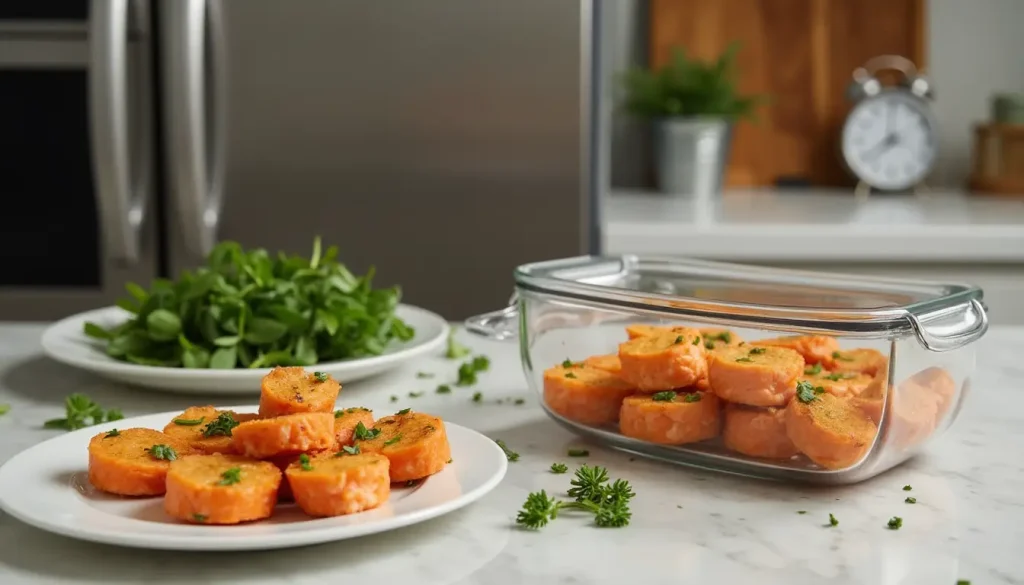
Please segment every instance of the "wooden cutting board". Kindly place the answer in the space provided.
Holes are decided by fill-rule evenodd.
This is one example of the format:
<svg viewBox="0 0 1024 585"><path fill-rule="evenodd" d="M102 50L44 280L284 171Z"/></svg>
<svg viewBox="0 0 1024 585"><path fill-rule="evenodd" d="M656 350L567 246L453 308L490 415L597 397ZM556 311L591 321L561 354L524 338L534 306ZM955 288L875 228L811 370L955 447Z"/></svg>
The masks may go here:
<svg viewBox="0 0 1024 585"><path fill-rule="evenodd" d="M735 39L742 44L737 60L740 91L771 95L771 103L760 109L757 122L742 122L736 129L726 183L731 186L771 186L784 177L805 179L816 185L840 186L854 184L839 156L839 140L842 124L851 104L844 97L852 71L871 57L882 54L899 54L912 59L922 70L925 66L926 36L926 0L650 0L650 64L657 69L668 61L672 46L681 46L692 56L713 60Z"/></svg>

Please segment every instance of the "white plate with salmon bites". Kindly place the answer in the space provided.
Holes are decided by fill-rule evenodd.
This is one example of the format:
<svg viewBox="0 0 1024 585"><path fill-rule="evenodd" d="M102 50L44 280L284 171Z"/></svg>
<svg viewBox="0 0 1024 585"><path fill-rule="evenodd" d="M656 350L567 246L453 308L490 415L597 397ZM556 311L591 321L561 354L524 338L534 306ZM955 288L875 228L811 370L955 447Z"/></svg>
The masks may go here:
<svg viewBox="0 0 1024 585"><path fill-rule="evenodd" d="M129 547L172 550L267 550L335 541L404 527L451 512L480 498L502 481L508 460L494 441L472 430L424 414L405 411L381 417L368 426L359 421L360 408L318 414L354 422L356 439L317 451L262 458L216 452L244 438L243 450L271 452L275 433L287 432L291 438L317 432L313 413L256 420L256 406L219 409L198 406L195 410L148 415L92 426L45 441L14 456L0 468L0 509L30 525L72 538ZM427 473L422 479L392 482L392 478ZM189 428L205 443L190 442ZM147 495L116 495L100 489Z"/></svg>

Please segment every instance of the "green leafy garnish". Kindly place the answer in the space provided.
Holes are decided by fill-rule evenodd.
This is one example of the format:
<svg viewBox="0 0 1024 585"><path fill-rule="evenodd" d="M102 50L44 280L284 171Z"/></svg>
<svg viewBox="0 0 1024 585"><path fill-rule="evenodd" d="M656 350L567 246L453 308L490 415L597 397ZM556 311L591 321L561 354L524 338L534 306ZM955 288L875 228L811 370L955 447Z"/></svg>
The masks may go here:
<svg viewBox="0 0 1024 585"><path fill-rule="evenodd" d="M562 367L565 368L571 368L575 365L570 359L566 358L562 363Z"/></svg>
<svg viewBox="0 0 1024 585"><path fill-rule="evenodd" d="M0 405L0 416L7 414L11 409L11 405L4 403Z"/></svg>
<svg viewBox="0 0 1024 585"><path fill-rule="evenodd" d="M704 344L705 349L710 350L714 350L716 347L714 342L709 340L706 340Z"/></svg>
<svg viewBox="0 0 1024 585"><path fill-rule="evenodd" d="M763 354L766 352L766 348L760 347L755 347L749 350L749 355L758 355Z"/></svg>
<svg viewBox="0 0 1024 585"><path fill-rule="evenodd" d="M571 457L585 457L589 456L589 451L585 449L569 449L566 454Z"/></svg>
<svg viewBox="0 0 1024 585"><path fill-rule="evenodd" d="M420 397L425 393L421 391L419 392L415 392L411 391L408 393L408 397L412 398L416 398Z"/></svg>
<svg viewBox="0 0 1024 585"><path fill-rule="evenodd" d="M702 399L702 395L698 392L692 392L694 393L683 394L683 403L692 403L700 401Z"/></svg>
<svg viewBox="0 0 1024 585"><path fill-rule="evenodd" d="M821 373L822 367L820 363L809 367L805 367L804 372L805 375L817 375Z"/></svg>
<svg viewBox="0 0 1024 585"><path fill-rule="evenodd" d="M126 286L130 296L117 304L132 314L128 320L110 329L88 322L84 327L85 333L102 341L110 358L149 366L222 369L285 366L311 366L318 363L349 358L380 355L393 340L406 341L412 338L415 330L394 314L402 293L398 288L373 288L374 268L358 277L337 261L337 247L322 250L320 238L315 238L310 258L269 253L262 249L245 250L236 242L220 242L208 255L205 265L192 272L184 271L176 281L156 279L148 290L132 283Z"/></svg>
<svg viewBox="0 0 1024 585"><path fill-rule="evenodd" d="M399 399L397 395L391 395L389 401L393 403L398 401Z"/></svg>
<svg viewBox="0 0 1024 585"><path fill-rule="evenodd" d="M678 336L677 336L673 343L676 344L681 344L684 340L684 336L680 335Z"/></svg>
<svg viewBox="0 0 1024 585"><path fill-rule="evenodd" d="M503 440L498 439L494 441L504 453L508 461L515 462L519 460L520 454L512 450L507 446Z"/></svg>
<svg viewBox="0 0 1024 585"><path fill-rule="evenodd" d="M162 460L173 461L177 459L177 452L171 447L164 444L155 444L147 450L151 457L155 459Z"/></svg>
<svg viewBox="0 0 1024 585"><path fill-rule="evenodd" d="M102 423L123 419L123 415L119 409L110 409L106 411L84 394L74 392L65 398L65 418L49 420L43 423L44 428L54 429L75 430Z"/></svg>
<svg viewBox="0 0 1024 585"><path fill-rule="evenodd" d="M892 530L897 530L901 528L903 524L903 519L897 516L893 516L887 523L887 527Z"/></svg>
<svg viewBox="0 0 1024 585"><path fill-rule="evenodd" d="M578 501L595 499L599 501L603 484L607 482L608 476L606 468L597 466L592 467L584 464L576 470L574 479L569 483L573 486L568 491L568 496Z"/></svg>
<svg viewBox="0 0 1024 585"><path fill-rule="evenodd" d="M360 447L358 445L354 445L350 446L346 445L347 446L342 446L342 450L336 453L335 456L352 455L356 455L361 453Z"/></svg>
<svg viewBox="0 0 1024 585"><path fill-rule="evenodd" d="M837 381L845 379L853 376L838 372L834 372L822 378L832 381Z"/></svg>
<svg viewBox="0 0 1024 585"><path fill-rule="evenodd" d="M195 426L201 424L205 419L205 417L201 417L197 419L173 419L173 423L180 426Z"/></svg>
<svg viewBox="0 0 1024 585"><path fill-rule="evenodd" d="M204 437L223 436L231 437L233 429L239 425L230 412L221 412L216 419L207 424L203 431Z"/></svg>
<svg viewBox="0 0 1024 585"><path fill-rule="evenodd" d="M448 385L444 384L437 386L436 393L441 394L448 394L452 392L451 387Z"/></svg>
<svg viewBox="0 0 1024 585"><path fill-rule="evenodd" d="M694 338L691 344L695 346L698 345L699 345L701 338L698 336ZM682 339L682 336L680 336L679 339Z"/></svg>
<svg viewBox="0 0 1024 585"><path fill-rule="evenodd" d="M477 383L477 371L473 366L472 362L465 362L458 368L456 386L470 386Z"/></svg>
<svg viewBox="0 0 1024 585"><path fill-rule="evenodd" d="M299 457L298 461L302 470L307 471L312 471L313 467L311 464L310 458L308 454L302 453Z"/></svg>
<svg viewBox="0 0 1024 585"><path fill-rule="evenodd" d="M478 391L479 392L475 392L472 396L472 401L476 403L478 403L482 402L483 397L482 393Z"/></svg>
<svg viewBox="0 0 1024 585"><path fill-rule="evenodd" d="M672 402L676 397L676 393L673 391L663 391L661 392L654 393L651 397L653 401L657 401Z"/></svg>
<svg viewBox="0 0 1024 585"><path fill-rule="evenodd" d="M918 502L917 501L916 497L909 497L905 498L905 503L911 504L915 504Z"/></svg>
<svg viewBox="0 0 1024 585"><path fill-rule="evenodd" d="M478 372L487 371L490 365L490 361L488 357L482 355L478 355L473 358L471 364L474 370Z"/></svg>
<svg viewBox="0 0 1024 585"><path fill-rule="evenodd" d="M562 463L552 463L550 469L552 473L557 474L563 474L567 472L568 466Z"/></svg>
<svg viewBox="0 0 1024 585"><path fill-rule="evenodd" d="M232 485L241 482L241 467L234 467L226 470L221 474L221 478L217 483L217 485L224 486Z"/></svg>
<svg viewBox="0 0 1024 585"><path fill-rule="evenodd" d="M906 485L901 489L904 491L910 491L912 490L912 486L910 485Z"/></svg>
<svg viewBox="0 0 1024 585"><path fill-rule="evenodd" d="M455 330L450 330L447 342L447 347L445 356L449 359L459 359L470 354L471 350L467 347L461 344L454 339Z"/></svg>
<svg viewBox="0 0 1024 585"><path fill-rule="evenodd" d="M550 520L554 520L557 516L558 511L562 507L562 503L547 495L545 491L541 490L540 492L533 492L529 494L522 508L518 513L516 519L516 523L530 529L536 530L547 525Z"/></svg>
<svg viewBox="0 0 1024 585"><path fill-rule="evenodd" d="M802 402L808 403L816 399L818 395L824 392L823 387L815 387L807 381L802 380L797 382L796 389L797 398Z"/></svg>
<svg viewBox="0 0 1024 585"><path fill-rule="evenodd" d="M329 374L322 372L316 371L313 375L317 382L326 382L329 378Z"/></svg>
<svg viewBox="0 0 1024 585"><path fill-rule="evenodd" d="M734 360L737 362L752 362L753 360L748 357L741 357Z"/></svg>
<svg viewBox="0 0 1024 585"><path fill-rule="evenodd" d="M402 435L401 434L397 434L392 438L388 440L383 443L384 446L389 446L394 444L398 442L402 439Z"/></svg>
<svg viewBox="0 0 1024 585"><path fill-rule="evenodd" d="M836 526L840 523L839 522L834 515L830 513L829 516L829 526L833 526L832 527Z"/></svg>
<svg viewBox="0 0 1024 585"><path fill-rule="evenodd" d="M360 420L357 424L354 430L353 436L355 440L371 440L377 437L381 432L379 428L367 429L365 425Z"/></svg>
<svg viewBox="0 0 1024 585"><path fill-rule="evenodd" d="M564 376L566 378L572 379L576 379L577 377L576 375L571 372L567 372Z"/></svg>
<svg viewBox="0 0 1024 585"><path fill-rule="evenodd" d="M563 509L573 509L593 513L595 525L602 527L620 527L628 525L631 518L629 501L635 496L629 483L620 479L608 485L607 469L584 466L577 470L569 494L576 501L560 501L548 496L544 491L529 494L526 501L517 516L516 523L530 529L539 529L557 517L559 511Z"/></svg>
<svg viewBox="0 0 1024 585"><path fill-rule="evenodd" d="M411 412L411 408L406 408L400 410L396 412L396 415L400 415L399 416L407 414Z"/></svg>
<svg viewBox="0 0 1024 585"><path fill-rule="evenodd" d="M971 585L971 581L966 579L958 579L956 583L956 585Z"/></svg>
<svg viewBox="0 0 1024 585"><path fill-rule="evenodd" d="M800 510L796 512L802 515L807 513L807 511L805 510Z"/></svg>
<svg viewBox="0 0 1024 585"><path fill-rule="evenodd" d="M839 351L835 351L831 354L833 359L837 359L843 361L855 361L853 360L855 359L844 356Z"/></svg>
<svg viewBox="0 0 1024 585"><path fill-rule="evenodd" d="M208 517L207 516L203 514L196 513L194 514L193 515L193 519L197 522L204 522L206 521Z"/></svg>
<svg viewBox="0 0 1024 585"><path fill-rule="evenodd" d="M521 398L517 398L514 400L514 404L516 405L520 405L525 404L525 399Z"/></svg>
<svg viewBox="0 0 1024 585"><path fill-rule="evenodd" d="M434 377L434 373L422 372L417 372L416 377L419 379L429 379Z"/></svg>
<svg viewBox="0 0 1024 585"><path fill-rule="evenodd" d="M120 436L120 431L116 428L115 428L106 433L104 438L110 438Z"/></svg>

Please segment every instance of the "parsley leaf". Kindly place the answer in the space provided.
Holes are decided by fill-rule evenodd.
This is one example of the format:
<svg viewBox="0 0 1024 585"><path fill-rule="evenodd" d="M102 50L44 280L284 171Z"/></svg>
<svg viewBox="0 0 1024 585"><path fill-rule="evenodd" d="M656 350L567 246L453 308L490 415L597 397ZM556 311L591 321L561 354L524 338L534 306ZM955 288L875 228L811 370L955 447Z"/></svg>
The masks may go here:
<svg viewBox="0 0 1024 585"><path fill-rule="evenodd" d="M653 401L666 402L672 402L676 397L676 393L673 391L663 391L661 392L654 393L651 397Z"/></svg>
<svg viewBox="0 0 1024 585"><path fill-rule="evenodd" d="M683 403L691 403L698 402L702 399L702 395L698 392L691 392L693 393L688 393L683 396Z"/></svg>
<svg viewBox="0 0 1024 585"><path fill-rule="evenodd" d="M393 437L392 438L385 441L384 441L383 445L385 446L389 446L399 442L402 438L402 434L398 434Z"/></svg>
<svg viewBox="0 0 1024 585"><path fill-rule="evenodd" d="M400 415L399 416L408 414L411 410L411 408L406 408L396 412L396 415Z"/></svg>
<svg viewBox="0 0 1024 585"><path fill-rule="evenodd" d="M478 391L473 394L472 399L473 402L478 403L482 402L483 397L482 393Z"/></svg>
<svg viewBox="0 0 1024 585"><path fill-rule="evenodd" d="M917 501L916 497L909 497L905 498L905 503L911 504L915 504L918 502Z"/></svg>
<svg viewBox="0 0 1024 585"><path fill-rule="evenodd" d="M120 436L120 431L116 428L115 428L111 430L103 437L106 438L110 438Z"/></svg>
<svg viewBox="0 0 1024 585"><path fill-rule="evenodd" d="M10 405L5 403L4 404L0 404L0 416L7 414L11 409Z"/></svg>
<svg viewBox="0 0 1024 585"><path fill-rule="evenodd" d="M450 394L452 391L450 386L445 384L444 384L437 386L436 393L441 394Z"/></svg>
<svg viewBox="0 0 1024 585"><path fill-rule="evenodd" d="M177 419L173 419L173 423L180 426L195 426L201 424L205 420L205 416L197 419L183 419L179 418Z"/></svg>
<svg viewBox="0 0 1024 585"><path fill-rule="evenodd" d="M221 475L221 480L217 481L217 485L224 486L232 485L241 482L241 467L233 467L224 471Z"/></svg>
<svg viewBox="0 0 1024 585"><path fill-rule="evenodd" d="M570 457L586 457L590 454L588 450L584 449L569 449L566 454Z"/></svg>
<svg viewBox="0 0 1024 585"><path fill-rule="evenodd" d="M798 510L797 513L802 515L807 513L807 511L805 510Z"/></svg>
<svg viewBox="0 0 1024 585"><path fill-rule="evenodd" d="M910 485L906 485L901 489L904 491L910 491L912 490L912 486Z"/></svg>
<svg viewBox="0 0 1024 585"><path fill-rule="evenodd" d="M419 392L415 392L411 391L408 393L408 397L413 398L417 398L423 395L425 393L421 391Z"/></svg>
<svg viewBox="0 0 1024 585"><path fill-rule="evenodd" d="M96 403L86 395L79 393L73 393L65 398L65 418L48 420L43 424L44 428L54 429L75 430L101 423L123 419L120 409L112 409L105 411Z"/></svg>
<svg viewBox="0 0 1024 585"><path fill-rule="evenodd" d="M326 382L329 378L329 374L322 372L317 371L313 373L313 375L317 382Z"/></svg>
<svg viewBox="0 0 1024 585"><path fill-rule="evenodd" d="M508 461L515 462L519 460L520 454L516 452L509 449L503 440L498 439L494 441L504 453Z"/></svg>
<svg viewBox="0 0 1024 585"><path fill-rule="evenodd" d="M490 365L490 361L488 357L483 355L479 355L474 357L471 363L472 366L475 371L480 372L487 371Z"/></svg>
<svg viewBox="0 0 1024 585"><path fill-rule="evenodd" d="M572 379L576 379L577 377L574 373L570 372L566 372L564 376L566 378Z"/></svg>
<svg viewBox="0 0 1024 585"><path fill-rule="evenodd" d="M299 457L298 461L302 470L307 471L311 471L314 469L311 463L310 458L308 454L302 453Z"/></svg>
<svg viewBox="0 0 1024 585"><path fill-rule="evenodd" d="M381 432L379 428L367 429L365 425L360 420L355 427L353 436L355 440L371 440L377 437Z"/></svg>
<svg viewBox="0 0 1024 585"><path fill-rule="evenodd" d="M797 399L804 403L808 403L818 398L817 395L823 393L824 389L821 387L815 387L807 381L801 380L797 382L796 389Z"/></svg>
<svg viewBox="0 0 1024 585"><path fill-rule="evenodd" d="M833 526L832 527L836 526L840 523L839 522L834 515L830 513L829 516L829 526Z"/></svg>
<svg viewBox="0 0 1024 585"><path fill-rule="evenodd" d="M567 472L568 466L562 463L552 463L550 469L552 473L557 474L563 474Z"/></svg>
<svg viewBox="0 0 1024 585"><path fill-rule="evenodd" d="M354 445L350 446L346 445L347 446L342 446L342 450L334 455L338 457L345 455L357 455L361 453L360 447L358 445Z"/></svg>
<svg viewBox="0 0 1024 585"><path fill-rule="evenodd" d="M841 380L846 379L853 376L838 372L834 372L824 377L824 379L827 379L831 381L837 381Z"/></svg>
<svg viewBox="0 0 1024 585"><path fill-rule="evenodd" d="M160 460L175 461L178 457L176 451L170 446L163 444L155 444L147 450L152 458Z"/></svg>
<svg viewBox="0 0 1024 585"><path fill-rule="evenodd" d="M459 386L470 386L477 383L477 371L473 366L472 362L464 362L458 369L456 385Z"/></svg>
<svg viewBox="0 0 1024 585"><path fill-rule="evenodd" d="M574 367L575 364L569 359L567 357L562 363L562 367L567 369L570 368Z"/></svg>
<svg viewBox="0 0 1024 585"><path fill-rule="evenodd" d="M445 356L449 359L459 359L470 354L470 349L456 341L454 337L455 331L450 330L447 342L447 347Z"/></svg>
<svg viewBox="0 0 1024 585"><path fill-rule="evenodd" d="M514 400L514 404L516 405L520 405L525 404L525 399L523 398L517 398Z"/></svg>
<svg viewBox="0 0 1024 585"><path fill-rule="evenodd" d="M680 335L678 336L677 336L673 343L674 344L681 344L684 340L684 336Z"/></svg>
<svg viewBox="0 0 1024 585"><path fill-rule="evenodd" d="M753 360L748 357L742 357L735 359L735 362L753 362Z"/></svg>
<svg viewBox="0 0 1024 585"><path fill-rule="evenodd" d="M216 419L207 424L203 431L203 437L223 436L232 437L232 430L240 424L232 415L230 412L221 412Z"/></svg>
<svg viewBox="0 0 1024 585"><path fill-rule="evenodd" d="M897 530L901 528L903 524L903 519L897 516L893 516L887 523L887 527L892 530Z"/></svg>
<svg viewBox="0 0 1024 585"><path fill-rule="evenodd" d="M434 377L435 376L433 373L423 372L417 372L416 377L419 379L429 379Z"/></svg>
<svg viewBox="0 0 1024 585"><path fill-rule="evenodd" d="M766 348L762 347L754 347L749 351L749 355L758 355L763 354L766 352Z"/></svg>
<svg viewBox="0 0 1024 585"><path fill-rule="evenodd" d="M816 375L821 373L822 367L820 363L809 367L805 367L804 372L805 375Z"/></svg>
<svg viewBox="0 0 1024 585"><path fill-rule="evenodd" d="M840 351L835 351L831 354L833 359L837 359L843 361L854 361L854 359L849 357L843 356Z"/></svg>

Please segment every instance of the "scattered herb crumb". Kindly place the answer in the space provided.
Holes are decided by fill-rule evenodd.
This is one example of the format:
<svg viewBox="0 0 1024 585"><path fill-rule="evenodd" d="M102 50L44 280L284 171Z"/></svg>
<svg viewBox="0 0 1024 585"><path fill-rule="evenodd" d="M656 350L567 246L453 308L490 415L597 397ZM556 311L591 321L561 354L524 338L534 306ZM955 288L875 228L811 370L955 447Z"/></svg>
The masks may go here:
<svg viewBox="0 0 1024 585"><path fill-rule="evenodd" d="M838 519L831 513L829 515L829 526L833 527L838 525L839 523Z"/></svg>
<svg viewBox="0 0 1024 585"><path fill-rule="evenodd" d="M564 376L566 378L572 379L576 379L577 377L574 373L570 372L566 372Z"/></svg>
<svg viewBox="0 0 1024 585"><path fill-rule="evenodd" d="M7 414L11 409L11 405L5 403L4 404L0 404L0 416Z"/></svg>
<svg viewBox="0 0 1024 585"><path fill-rule="evenodd" d="M345 455L358 455L361 451L359 445L350 445L352 446L345 445L347 446L342 446L342 450L335 454L336 458Z"/></svg>
<svg viewBox="0 0 1024 585"><path fill-rule="evenodd" d="M912 486L908 484L909 485L904 485L902 489L904 491L912 491Z"/></svg>
<svg viewBox="0 0 1024 585"><path fill-rule="evenodd" d="M389 439L382 444L385 446L389 446L397 443L402 439L402 435L398 434L393 437Z"/></svg>
<svg viewBox="0 0 1024 585"><path fill-rule="evenodd" d="M903 524L903 519L897 516L893 516L887 523L887 527L892 530L897 530L901 528Z"/></svg>
<svg viewBox="0 0 1024 585"><path fill-rule="evenodd" d="M521 405L525 404L525 399L523 398L516 398L514 402L515 405Z"/></svg>
<svg viewBox="0 0 1024 585"><path fill-rule="evenodd" d="M562 363L562 367L567 369L570 368L574 367L575 364L569 359L567 357Z"/></svg>
<svg viewBox="0 0 1024 585"><path fill-rule="evenodd" d="M399 399L400 398L396 395L391 395L390 398L390 402L394 403L398 401Z"/></svg>
<svg viewBox="0 0 1024 585"><path fill-rule="evenodd" d="M478 403L482 402L483 397L482 393L478 391L473 394L472 399L473 402Z"/></svg>
<svg viewBox="0 0 1024 585"><path fill-rule="evenodd" d="M173 423L180 426L196 426L202 423L205 419L205 416L197 419L183 419L179 418L177 419L173 419Z"/></svg>
<svg viewBox="0 0 1024 585"><path fill-rule="evenodd" d="M177 452L171 447L164 444L155 444L147 450L152 458L162 460L173 461L177 459Z"/></svg>
<svg viewBox="0 0 1024 585"><path fill-rule="evenodd" d="M437 386L436 393L439 394L450 394L452 391L450 386L445 384L444 384Z"/></svg>
<svg viewBox="0 0 1024 585"><path fill-rule="evenodd" d="M419 379L430 379L436 376L432 373L424 372L417 372L416 377Z"/></svg>
<svg viewBox="0 0 1024 585"><path fill-rule="evenodd" d="M445 463L450 464L453 462L453 459L451 458Z"/></svg>
<svg viewBox="0 0 1024 585"><path fill-rule="evenodd" d="M304 453L299 456L299 461L301 469L305 471L312 471L313 467L311 464L309 456Z"/></svg>
<svg viewBox="0 0 1024 585"><path fill-rule="evenodd" d="M116 437L120 435L120 431L116 428L113 429L111 429L107 434L106 432L105 438L109 438Z"/></svg>
<svg viewBox="0 0 1024 585"><path fill-rule="evenodd" d="M802 515L807 514L807 511L805 510L798 510L797 513Z"/></svg>
<svg viewBox="0 0 1024 585"><path fill-rule="evenodd" d="M241 467L234 467L226 470L221 475L221 480L217 481L217 485L224 486L232 485L241 482Z"/></svg>
<svg viewBox="0 0 1024 585"><path fill-rule="evenodd" d="M589 450L583 449L569 449L566 454L571 457L586 457L590 455Z"/></svg>
<svg viewBox="0 0 1024 585"><path fill-rule="evenodd" d="M317 371L319 372L314 372L314 378L319 382L324 382L328 380L330 375L324 372L321 372Z"/></svg>
<svg viewBox="0 0 1024 585"><path fill-rule="evenodd" d="M563 463L553 463L550 468L551 472L555 474L562 474L568 472L568 466Z"/></svg>
<svg viewBox="0 0 1024 585"><path fill-rule="evenodd" d="M396 414L397 416L405 415L411 412L411 408L407 408L397 411Z"/></svg>
<svg viewBox="0 0 1024 585"><path fill-rule="evenodd" d="M692 393L688 393L683 396L683 403L691 403L698 402L703 398L699 392L694 392Z"/></svg>
<svg viewBox="0 0 1024 585"><path fill-rule="evenodd" d="M971 585L971 581L966 579L961 579L957 580L956 585Z"/></svg>
<svg viewBox="0 0 1024 585"><path fill-rule="evenodd" d="M680 335L679 336L678 335L674 341L674 344L681 344L684 340L684 336Z"/></svg>
<svg viewBox="0 0 1024 585"><path fill-rule="evenodd" d="M831 354L833 359L837 359L843 361L854 361L853 358L847 357L848 356L843 356L840 351L835 351Z"/></svg>
<svg viewBox="0 0 1024 585"><path fill-rule="evenodd" d="M692 345L697 346L695 345L699 345L701 339L700 336L696 336L692 342Z"/></svg>
<svg viewBox="0 0 1024 585"><path fill-rule="evenodd" d="M754 347L749 351L749 355L758 355L763 354L766 352L766 348L760 347Z"/></svg>
<svg viewBox="0 0 1024 585"><path fill-rule="evenodd" d="M509 449L503 440L498 439L494 441L504 453L509 462L515 462L519 460L520 454L516 452Z"/></svg>
<svg viewBox="0 0 1024 585"><path fill-rule="evenodd" d="M651 397L653 401L668 402L672 402L676 397L676 393L673 391L663 391L661 392L654 393Z"/></svg>
<svg viewBox="0 0 1024 585"><path fill-rule="evenodd" d="M471 363L473 368L478 372L487 371L490 365L490 361L488 357L483 355L479 355L474 357Z"/></svg>
<svg viewBox="0 0 1024 585"><path fill-rule="evenodd" d="M752 362L753 360L748 357L743 357L735 359L736 362Z"/></svg>
<svg viewBox="0 0 1024 585"><path fill-rule="evenodd" d="M425 393L421 391L419 392L409 392L408 395L411 398L416 398L420 397Z"/></svg>
<svg viewBox="0 0 1024 585"><path fill-rule="evenodd" d="M905 498L905 503L910 504L914 504L918 503L916 497L909 497Z"/></svg>
<svg viewBox="0 0 1024 585"><path fill-rule="evenodd" d="M678 508L676 509L683 509L683 507L684 506L680 505L675 506Z"/></svg>
<svg viewBox="0 0 1024 585"><path fill-rule="evenodd" d="M455 333L453 329L449 334L447 342L447 347L445 356L449 359L459 359L469 354L471 350L467 347L459 343L454 337Z"/></svg>
<svg viewBox="0 0 1024 585"><path fill-rule="evenodd" d="M820 363L814 365L809 367L805 367L804 372L805 375L816 375L821 373L822 367Z"/></svg>
<svg viewBox="0 0 1024 585"><path fill-rule="evenodd" d="M407 480L407 482L405 484L406 487L412 487L418 484L417 480Z"/></svg>

